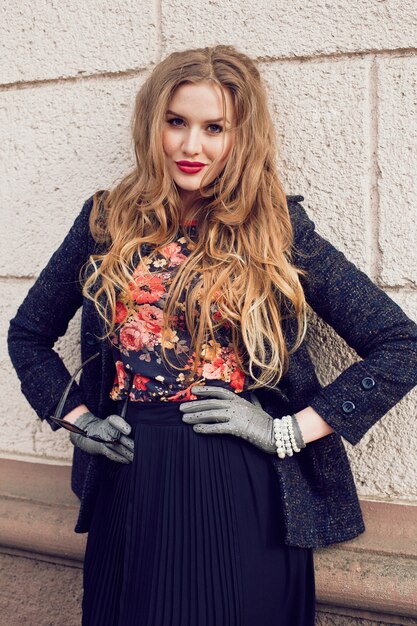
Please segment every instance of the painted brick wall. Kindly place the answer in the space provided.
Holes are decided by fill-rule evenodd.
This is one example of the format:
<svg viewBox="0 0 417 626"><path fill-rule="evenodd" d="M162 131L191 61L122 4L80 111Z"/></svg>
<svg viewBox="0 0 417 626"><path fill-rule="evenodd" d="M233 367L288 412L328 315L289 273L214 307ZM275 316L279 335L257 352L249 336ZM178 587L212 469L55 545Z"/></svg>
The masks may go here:
<svg viewBox="0 0 417 626"><path fill-rule="evenodd" d="M145 2L115 0L69 1L40 0L36 3L3 2L0 24L0 141L1 148L0 225L2 240L0 252L1 361L0 378L2 398L0 455L8 458L70 464L73 450L64 431L53 433L47 424L41 424L21 394L18 381L7 355L6 340L8 322L47 260L60 243L85 199L96 189L114 184L131 166L129 125L134 95L152 67L172 50L229 42L256 59L269 89L270 103L280 140L279 165L286 192L305 196L305 206L319 230L373 278L412 318L417 319L416 199L417 193L417 13L414 0L353 0L346 2L260 0L250 3L194 0L192 7L183 0L162 0ZM412 435L417 394L411 393L373 428L354 449L346 443L360 494L369 498L417 501L416 434ZM315 319L309 342L322 382L329 382L357 357L334 332ZM79 313L56 347L72 371L79 360Z"/></svg>

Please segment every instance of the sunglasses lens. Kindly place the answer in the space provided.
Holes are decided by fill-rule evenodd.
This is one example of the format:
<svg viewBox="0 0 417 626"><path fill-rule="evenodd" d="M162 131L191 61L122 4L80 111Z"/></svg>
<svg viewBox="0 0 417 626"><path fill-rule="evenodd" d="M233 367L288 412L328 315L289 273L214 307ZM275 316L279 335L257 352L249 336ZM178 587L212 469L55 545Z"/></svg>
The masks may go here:
<svg viewBox="0 0 417 626"><path fill-rule="evenodd" d="M58 424L67 430L78 434L85 435L85 431L74 424L68 421L61 418L57 418L53 416L52 415L50 419L54 422Z"/></svg>
<svg viewBox="0 0 417 626"><path fill-rule="evenodd" d="M79 434L85 434L83 430L72 424L67 425L69 426L65 426L66 428L72 432Z"/></svg>

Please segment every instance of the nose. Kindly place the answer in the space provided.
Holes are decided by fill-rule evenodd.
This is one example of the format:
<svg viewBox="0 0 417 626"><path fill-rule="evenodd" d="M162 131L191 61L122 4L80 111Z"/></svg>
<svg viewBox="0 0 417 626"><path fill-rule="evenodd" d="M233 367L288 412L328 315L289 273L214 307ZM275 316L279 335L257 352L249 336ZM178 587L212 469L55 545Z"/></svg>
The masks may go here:
<svg viewBox="0 0 417 626"><path fill-rule="evenodd" d="M184 136L182 145L182 149L185 154L195 155L201 153L202 150L200 134L198 129L188 129Z"/></svg>

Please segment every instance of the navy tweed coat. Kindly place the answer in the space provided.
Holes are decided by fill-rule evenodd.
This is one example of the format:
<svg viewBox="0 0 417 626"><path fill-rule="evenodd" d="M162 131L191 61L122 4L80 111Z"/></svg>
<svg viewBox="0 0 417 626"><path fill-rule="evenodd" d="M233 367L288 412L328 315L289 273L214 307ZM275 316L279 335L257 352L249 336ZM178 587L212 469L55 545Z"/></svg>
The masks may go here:
<svg viewBox="0 0 417 626"><path fill-rule="evenodd" d="M285 544L302 547L320 547L354 538L366 530L350 465L341 437L355 446L369 429L417 384L417 326L391 298L329 242L320 235L300 202L305 199L301 196L287 196L294 231L296 251L293 262L308 271L308 276L302 279L308 305L354 349L361 359L345 369L334 381L322 388L304 342L290 358L289 370L274 389L264 388L255 391L265 411L276 417L300 410L310 405L332 426L334 432L308 444L300 453L282 459L270 454L283 502L286 525ZM8 334L9 355L21 384L22 392L39 417L48 421L52 430L60 428L49 420L70 377L70 373L53 347L58 338L65 334L70 320L81 306L81 357L83 361L97 352L101 354L84 367L79 384L74 384L63 411L64 415L83 402L97 417L104 418L114 411L114 402L108 397L116 372L109 342L97 339L105 332L92 302L83 298L78 277L80 268L93 252L103 252L104 248L93 239L89 227L92 196L85 203L67 235L31 288L10 324ZM74 532L88 532L100 479L101 457L90 455L74 447L71 486L80 500L80 509ZM286 329L286 335L292 344L295 330L290 324Z"/></svg>

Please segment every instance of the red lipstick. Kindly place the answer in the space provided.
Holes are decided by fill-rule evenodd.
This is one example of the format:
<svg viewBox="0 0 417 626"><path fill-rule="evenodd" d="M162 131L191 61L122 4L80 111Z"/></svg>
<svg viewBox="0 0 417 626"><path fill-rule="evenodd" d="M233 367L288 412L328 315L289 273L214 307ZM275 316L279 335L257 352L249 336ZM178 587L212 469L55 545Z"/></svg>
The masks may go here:
<svg viewBox="0 0 417 626"><path fill-rule="evenodd" d="M201 162L195 161L194 161L181 160L176 162L177 164L187 166L200 166L198 167L203 166L207 164Z"/></svg>
<svg viewBox="0 0 417 626"><path fill-rule="evenodd" d="M194 174L201 171L207 164L195 161L189 161L181 160L176 162L176 163L178 167L182 172L190 174Z"/></svg>

